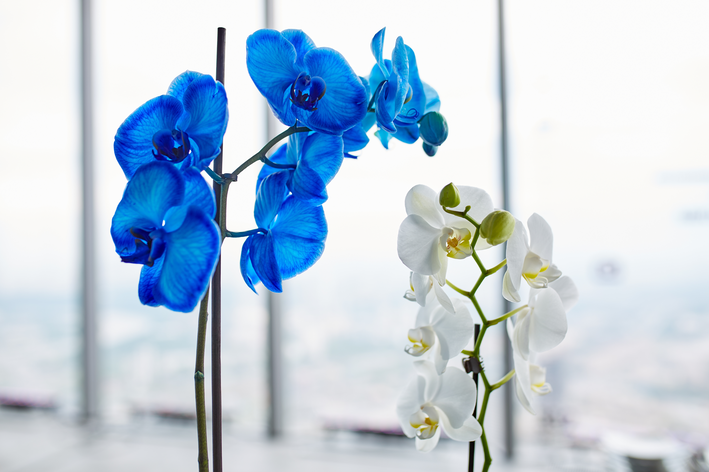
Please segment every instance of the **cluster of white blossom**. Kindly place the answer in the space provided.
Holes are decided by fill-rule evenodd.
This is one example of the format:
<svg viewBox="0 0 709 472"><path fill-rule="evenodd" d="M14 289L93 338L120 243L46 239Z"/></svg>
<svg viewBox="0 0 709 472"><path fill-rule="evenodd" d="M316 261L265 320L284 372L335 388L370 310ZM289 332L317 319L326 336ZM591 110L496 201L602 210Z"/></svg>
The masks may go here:
<svg viewBox="0 0 709 472"><path fill-rule="evenodd" d="M537 354L557 346L565 337L567 330L566 312L577 302L578 292L573 282L552 263L553 236L550 227L541 216L534 214L528 220L530 238L523 224L506 211L495 210L489 195L479 188L449 185L438 193L425 185L417 185L408 192L405 200L407 216L400 226L398 237L398 256L411 271L410 286L404 297L421 305L414 326L408 333L410 344L404 351L418 359L414 363L417 375L409 384L398 401L397 412L404 434L416 438L416 448L424 452L432 450L438 443L441 427L450 438L461 441L475 441L484 435L483 426L472 416L477 398L477 388L471 377L461 369L448 366L449 361L462 352L476 359L480 366L480 341L473 351L462 351L473 338L474 321L462 299L451 299L443 289L447 284L474 303L483 325L482 338L487 328L505 320L513 348L515 369L497 384L490 384L481 366L485 387L494 390L514 376L517 398L533 414L532 395L544 395L552 391L545 378L545 369L534 363ZM520 302L521 280L525 280L530 287L528 303L498 318L490 319L484 316L475 298L476 291L484 279L506 264L508 269L503 278L502 294L510 302ZM477 285L469 292L453 286L446 279L449 258L464 259L473 258L480 272ZM476 252L501 244L507 240L506 261L491 269L485 269ZM484 417L485 401L480 417Z"/></svg>

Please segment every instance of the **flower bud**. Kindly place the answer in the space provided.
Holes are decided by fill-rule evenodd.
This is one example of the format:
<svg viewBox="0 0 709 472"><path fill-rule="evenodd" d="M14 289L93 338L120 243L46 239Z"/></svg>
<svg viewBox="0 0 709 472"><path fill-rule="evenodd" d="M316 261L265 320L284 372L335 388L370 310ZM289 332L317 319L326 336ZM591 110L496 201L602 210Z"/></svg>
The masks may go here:
<svg viewBox="0 0 709 472"><path fill-rule="evenodd" d="M509 212L502 210L497 210L487 215L480 225L480 236L493 246L501 244L509 239L513 232L515 227L515 219Z"/></svg>
<svg viewBox="0 0 709 472"><path fill-rule="evenodd" d="M443 188L439 194L439 202L441 206L450 208L454 208L460 204L460 198L458 190L456 186L451 182Z"/></svg>
<svg viewBox="0 0 709 472"><path fill-rule="evenodd" d="M432 146L425 142L423 142L423 148L424 152L430 157L432 157L437 153L438 147L439 146Z"/></svg>
<svg viewBox="0 0 709 472"><path fill-rule="evenodd" d="M424 142L433 146L440 146L446 139L448 135L448 127L447 122L443 115L438 112L428 112L419 122L419 127L420 135Z"/></svg>

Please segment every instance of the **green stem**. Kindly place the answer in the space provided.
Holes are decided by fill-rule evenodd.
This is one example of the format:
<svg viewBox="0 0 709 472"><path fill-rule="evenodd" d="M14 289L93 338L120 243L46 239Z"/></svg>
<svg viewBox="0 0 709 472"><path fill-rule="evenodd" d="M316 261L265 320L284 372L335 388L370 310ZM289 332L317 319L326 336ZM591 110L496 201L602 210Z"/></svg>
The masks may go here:
<svg viewBox="0 0 709 472"><path fill-rule="evenodd" d="M446 284L452 288L455 291L464 296L468 297L470 296L470 292L465 291L459 288L450 282L451 281L446 280Z"/></svg>
<svg viewBox="0 0 709 472"><path fill-rule="evenodd" d="M513 377L515 373L515 369L513 369L505 375L501 380L490 386L491 391L493 391L501 387L506 383Z"/></svg>
<svg viewBox="0 0 709 472"><path fill-rule="evenodd" d="M226 225L226 211L228 191L231 183L233 180L226 179L221 186L219 197L220 199L220 206L219 223L222 241L226 238L227 234Z"/></svg>
<svg viewBox="0 0 709 472"><path fill-rule="evenodd" d="M513 310L498 318L489 321L489 325L492 326L497 324L503 321L516 314L522 310L528 307L528 305L524 305Z"/></svg>
<svg viewBox="0 0 709 472"><path fill-rule="evenodd" d="M476 309L483 323L483 326L487 325L488 323L486 318L475 296L471 294L469 297ZM479 337L480 341L481 337Z"/></svg>
<svg viewBox="0 0 709 472"><path fill-rule="evenodd" d="M198 328L198 336L194 378L195 382L195 394L198 437L198 463L200 472L209 472L208 444L207 433L206 417L204 375L204 365L206 334L207 329L209 288L203 298L200 305Z"/></svg>
<svg viewBox="0 0 709 472"><path fill-rule="evenodd" d="M284 138L299 132L307 132L311 131L308 127L302 127L292 126L278 135L271 140L257 153L242 164L231 174L233 178L235 178L248 167L256 162L261 161L272 147Z"/></svg>
<svg viewBox="0 0 709 472"><path fill-rule="evenodd" d="M489 276L497 272L498 271L507 264L507 260L506 259L494 267L486 271L486 276Z"/></svg>
<svg viewBox="0 0 709 472"><path fill-rule="evenodd" d="M445 212L461 218L465 219L475 226L477 228L479 228L480 224L470 217L467 214L471 207L470 206L466 206L465 210L461 212L461 211L450 210L449 208L443 207L442 208Z"/></svg>
<svg viewBox="0 0 709 472"><path fill-rule="evenodd" d="M491 466L492 460L487 441L485 430L483 426L483 432L481 438L481 442L483 447L484 455L484 462L482 472L487 472Z"/></svg>
<svg viewBox="0 0 709 472"><path fill-rule="evenodd" d="M471 355L479 359L480 357L480 351L482 340L490 324L486 321L488 320L483 320L483 322L480 333L475 344L473 352Z"/></svg>
<svg viewBox="0 0 709 472"><path fill-rule="evenodd" d="M224 183L224 179L218 174L209 167L207 167L204 169L208 176L210 177L216 182L220 185Z"/></svg>

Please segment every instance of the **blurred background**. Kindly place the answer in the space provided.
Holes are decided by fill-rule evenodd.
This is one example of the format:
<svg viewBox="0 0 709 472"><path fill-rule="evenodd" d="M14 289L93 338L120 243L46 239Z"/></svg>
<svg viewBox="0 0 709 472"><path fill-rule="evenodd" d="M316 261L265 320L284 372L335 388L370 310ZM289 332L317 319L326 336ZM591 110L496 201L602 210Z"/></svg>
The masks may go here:
<svg viewBox="0 0 709 472"><path fill-rule="evenodd" d="M502 394L493 394L487 424L496 470L702 470L701 452L709 445L709 304L706 300L709 224L709 6L703 1L562 0L504 1L510 176L510 210L524 222L534 211L544 217L555 231L554 263L579 286L580 302L569 314L569 334L561 345L541 358L554 393L540 399L536 417L514 403L513 461L507 464ZM227 460L256 462L279 448L280 470L321 470L291 459L303 441L343 469L370 453L369 469L400 466L464 470L468 445L446 442L428 456L415 454L413 442L380 436L364 440L352 431L397 432L394 406L399 393L415 373L403 348L418 307L403 299L410 273L396 255L396 233L405 215L404 195L416 183L439 189L449 182L485 188L499 207L502 199L498 10L497 1L358 1L272 0L273 27L303 29L317 44L341 51L359 75L368 76L374 62L369 46L373 34L386 25L385 58L399 35L416 51L421 78L438 90L451 134L434 158L427 157L419 146L394 142L387 152L374 137L357 160L347 160L331 185L325 209L330 231L324 256L312 269L285 284L282 297L283 433L279 443L268 443L267 303L247 288L238 270L241 240L227 240L223 250L223 392L226 444L253 444L227 450ZM81 14L78 0L0 0L0 136L3 170L0 174L0 406L0 471L84 470L85 462L62 462L63 440L86 438L76 425L81 407ZM267 108L245 69L245 40L266 23L262 2L109 0L93 2L93 35L96 279L100 426L88 436L104 434L121 444L140 433L149 437L143 456L179 471L194 468L193 372L197 316L141 306L137 298L138 266L120 263L109 234L110 222L126 182L113 154L113 136L123 120L142 103L165 92L172 79L187 69L214 74L217 26L227 27L226 89L230 100L230 120L224 143L224 170L234 169L267 141ZM256 165L230 188L229 229L252 229ZM505 335L500 325L489 332L482 350L492 378L502 376ZM490 317L503 314L499 277L481 288L481 304ZM451 281L472 287L478 271L470 260L451 264ZM136 451L136 445L92 458L105 471ZM608 461L615 453L646 461L663 455L665 469ZM159 448L172 444L185 452L185 462ZM501 250L487 251L486 264L503 259Z"/></svg>

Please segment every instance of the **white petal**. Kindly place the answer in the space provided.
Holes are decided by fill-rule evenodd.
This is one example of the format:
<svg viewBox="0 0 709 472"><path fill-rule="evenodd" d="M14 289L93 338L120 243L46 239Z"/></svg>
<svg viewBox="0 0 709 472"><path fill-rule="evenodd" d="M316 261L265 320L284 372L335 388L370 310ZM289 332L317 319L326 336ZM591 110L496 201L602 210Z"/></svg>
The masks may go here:
<svg viewBox="0 0 709 472"><path fill-rule="evenodd" d="M561 277L562 273L558 268L556 265L552 264L541 274L549 281L547 282L552 282L556 280Z"/></svg>
<svg viewBox="0 0 709 472"><path fill-rule="evenodd" d="M552 262L553 243L553 236L551 228L548 224L542 217L535 213L530 216L528 220L528 225L531 239L530 244L530 250L542 258L549 262Z"/></svg>
<svg viewBox="0 0 709 472"><path fill-rule="evenodd" d="M457 428L453 428L445 414L440 414L440 420L441 424L447 435L454 440L468 442L478 440L482 434L482 428L477 420L471 416L467 419L461 427Z"/></svg>
<svg viewBox="0 0 709 472"><path fill-rule="evenodd" d="M512 283L510 275L508 269L505 273L503 280L503 287L502 294L505 299L509 301L517 303L521 301L521 298L517 290Z"/></svg>
<svg viewBox="0 0 709 472"><path fill-rule="evenodd" d="M428 224L422 217L415 215L409 215L402 223L399 229L397 243L397 249L399 257L404 264L410 269L415 272L424 275L430 275L438 273L441 267L439 257L440 247L439 240L441 232L440 229L435 228Z"/></svg>
<svg viewBox="0 0 709 472"><path fill-rule="evenodd" d="M432 284L435 295L439 303L448 311L455 314L455 308L449 297L438 283L434 279Z"/></svg>
<svg viewBox="0 0 709 472"><path fill-rule="evenodd" d="M440 437L440 432L441 428L437 428L436 433L431 438L427 439L421 439L417 437L415 441L416 447L419 452L429 452L434 449L437 445L439 441Z"/></svg>
<svg viewBox="0 0 709 472"><path fill-rule="evenodd" d="M424 185L415 185L407 194L405 200L405 204L407 215L417 215L423 218L432 226L439 228L443 226L444 222L442 212L439 208L438 196L434 190Z"/></svg>
<svg viewBox="0 0 709 472"><path fill-rule="evenodd" d="M557 292L552 289L540 290L536 297L536 305L529 317L530 318L529 329L529 348L536 352L543 352L559 345L564 338L568 328L565 310L561 300Z"/></svg>
<svg viewBox="0 0 709 472"><path fill-rule="evenodd" d="M515 376L515 392L517 397L519 401L526 410L530 413L534 415L536 414L531 404L530 398L527 397L519 379Z"/></svg>
<svg viewBox="0 0 709 472"><path fill-rule="evenodd" d="M546 369L542 367L535 364L530 363L529 367L530 373L530 385L537 385L546 383Z"/></svg>
<svg viewBox="0 0 709 472"><path fill-rule="evenodd" d="M564 276L549 284L549 288L551 288L558 293L563 305L565 311L567 312L574 307L578 300L579 296L578 289L570 277Z"/></svg>
<svg viewBox="0 0 709 472"><path fill-rule="evenodd" d="M514 328L512 339L512 343L513 351L519 355L525 360L528 359L530 352L530 337L529 333L530 321L529 308L527 308L518 313L516 322Z"/></svg>
<svg viewBox="0 0 709 472"><path fill-rule="evenodd" d="M436 370L439 375L445 372L449 359L445 358L441 355L441 344L439 341L434 348L433 353L433 360Z"/></svg>
<svg viewBox="0 0 709 472"><path fill-rule="evenodd" d="M416 300L422 307L425 306L426 302L427 295L430 290L431 285L430 282L430 276L422 275L412 271L410 278L411 285L416 296Z"/></svg>
<svg viewBox="0 0 709 472"><path fill-rule="evenodd" d="M431 315L436 309L441 308L434 296L428 298L428 302L426 306L420 307L416 318L415 327L427 326L431 325Z"/></svg>
<svg viewBox="0 0 709 472"><path fill-rule="evenodd" d="M453 428L460 428L464 423L472 414L476 400L476 387L471 377L470 377L461 370L456 368L451 368L441 375L441 386L438 395L430 402L445 414L450 422Z"/></svg>
<svg viewBox="0 0 709 472"><path fill-rule="evenodd" d="M510 238L507 242L506 253L507 266L511 285L515 291L519 289L523 266L525 258L528 252L527 234L522 221L516 220L515 228Z"/></svg>
<svg viewBox="0 0 709 472"><path fill-rule="evenodd" d="M452 210L460 211L464 211L466 206L471 206L468 215L478 223L481 223L486 216L493 211L493 203L488 193L479 188L467 186L459 186L460 204ZM452 221L447 218L454 216L452 215L446 214L447 222ZM460 221L459 217L457 220Z"/></svg>
<svg viewBox="0 0 709 472"><path fill-rule="evenodd" d="M450 313L441 307L432 315L432 327L435 332L441 347L441 356L447 361L457 355L468 343L472 339L474 330L474 323L468 309L460 299L455 299L453 303L456 309L455 313Z"/></svg>
<svg viewBox="0 0 709 472"><path fill-rule="evenodd" d="M448 262L449 259L446 252L438 245L438 254L439 258L440 268L438 272L432 275L434 282L436 282L440 285L444 285L446 282L446 278Z"/></svg>
<svg viewBox="0 0 709 472"><path fill-rule="evenodd" d="M438 394L442 385L441 378L438 374L433 363L425 360L414 361L414 366L420 378L424 380L422 391L423 396L420 404L426 403L435 398Z"/></svg>
<svg viewBox="0 0 709 472"><path fill-rule="evenodd" d="M397 415L403 431L408 437L414 437L416 434L416 429L412 427L409 420L412 415L418 411L420 411L421 404L419 401L419 390L422 386L421 378L419 377L410 382L400 396L397 402Z"/></svg>

